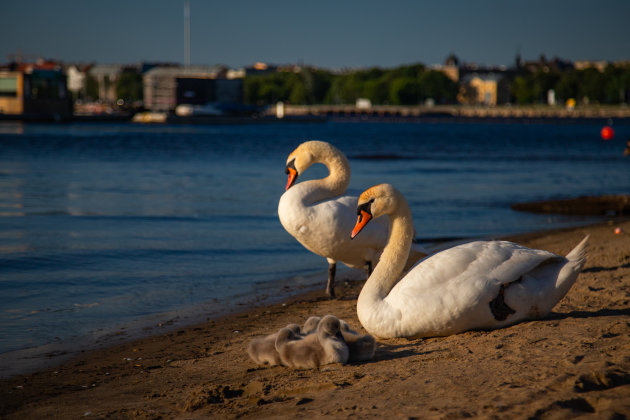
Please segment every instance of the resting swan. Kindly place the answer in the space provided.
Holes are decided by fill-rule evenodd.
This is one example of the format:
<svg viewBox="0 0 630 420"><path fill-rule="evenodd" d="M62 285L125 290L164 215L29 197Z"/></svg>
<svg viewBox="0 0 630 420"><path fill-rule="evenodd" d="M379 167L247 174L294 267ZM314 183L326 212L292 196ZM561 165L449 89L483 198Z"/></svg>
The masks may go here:
<svg viewBox="0 0 630 420"><path fill-rule="evenodd" d="M530 249L514 243L502 241L478 241L450 248L422 260L401 278L413 233L411 210L402 194L389 184L380 184L363 192L358 201L358 220L351 234L353 238L374 218L386 215L390 216L390 232L388 242L377 265L361 291L357 303L357 314L362 325L369 333L381 338L443 336L474 329L490 329L504 327L523 320L545 316L568 291L575 281L585 262L587 235L565 258L543 250Z"/></svg>
<svg viewBox="0 0 630 420"><path fill-rule="evenodd" d="M345 193L350 181L350 165L343 153L329 143L320 141L307 141L298 146L287 158L286 169L288 176L286 191L280 199L278 209L279 219L286 231L294 237L308 250L327 259L329 266L326 293L331 297L335 296L334 283L337 260L352 268L366 268L369 275L387 241L387 221L380 221L371 225L358 240L351 242L348 233L354 224L353 210L358 196ZM297 178L314 163L321 163L328 167L329 174L326 178L306 181L294 185ZM409 267L427 254L419 245L413 244L409 255Z"/></svg>

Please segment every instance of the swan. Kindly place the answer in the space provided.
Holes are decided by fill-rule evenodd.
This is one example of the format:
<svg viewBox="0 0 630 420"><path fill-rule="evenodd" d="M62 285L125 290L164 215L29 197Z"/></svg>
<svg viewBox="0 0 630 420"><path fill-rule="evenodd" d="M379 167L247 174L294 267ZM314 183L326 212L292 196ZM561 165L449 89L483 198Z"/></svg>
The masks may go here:
<svg viewBox="0 0 630 420"><path fill-rule="evenodd" d="M364 361L372 359L375 353L376 347L376 343L373 337L370 334L362 335L350 328L349 324L345 321L340 319L340 330L349 350L349 362L360 361ZM302 334L307 335L315 331L321 318L316 316L310 316L307 320L302 328Z"/></svg>
<svg viewBox="0 0 630 420"><path fill-rule="evenodd" d="M262 337L254 338L249 344L247 350L248 354L255 363L260 364L267 363L272 366L281 364L280 356L275 347L276 340L279 332ZM296 338L301 338L300 334L300 326L296 324L289 324L284 328L294 333Z"/></svg>
<svg viewBox="0 0 630 420"><path fill-rule="evenodd" d="M308 141L299 145L288 157L286 163L286 171L288 178L285 192L279 200L278 211L279 220L286 231L290 234L308 250L327 259L329 266L326 293L330 298L335 297L334 283L336 271L336 263L339 261L352 268L359 269L365 268L369 275L387 241L387 221L375 223L368 228L359 240L351 242L347 234L354 224L353 210L359 194L345 193L350 181L350 165L345 155L330 143L319 141ZM322 179L310 180L295 184L297 178L314 163L322 163L329 169L329 175ZM413 244L409 256L409 266L428 254L419 244Z"/></svg>
<svg viewBox="0 0 630 420"><path fill-rule="evenodd" d="M389 214L390 224L389 240L378 263L359 294L357 305L357 315L364 328L378 338L444 336L472 329L492 329L507 326L526 319L544 317L568 291L575 281L585 262L587 236L565 257L541 250L532 249L507 241L478 241L457 246L435 254L420 261L401 278L405 260L413 235L412 216L410 208L402 194L391 185L381 184L365 190L358 199L357 222L350 236L355 237L372 219Z"/></svg>
<svg viewBox="0 0 630 420"><path fill-rule="evenodd" d="M349 353L348 348L341 335L339 319L332 315L327 315L318 323L316 332L307 336L302 339L295 340L295 333L289 329L285 328L279 331L275 344L276 349L280 356L282 362L285 366L299 368L317 368L322 365L333 363L340 363L344 364L348 361Z"/></svg>

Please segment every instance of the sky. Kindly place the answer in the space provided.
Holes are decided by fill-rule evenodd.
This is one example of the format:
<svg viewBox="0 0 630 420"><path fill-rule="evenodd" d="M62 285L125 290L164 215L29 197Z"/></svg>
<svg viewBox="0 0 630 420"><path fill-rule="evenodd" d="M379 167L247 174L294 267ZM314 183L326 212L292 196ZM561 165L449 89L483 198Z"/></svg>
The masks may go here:
<svg viewBox="0 0 630 420"><path fill-rule="evenodd" d="M190 0L191 64L224 66L239 68L260 61L273 64L301 64L333 69L371 67L390 68L411 63L440 64L452 53L464 62L486 65L512 65L518 51L525 60L536 60L543 54L548 58L558 57L570 60L630 60L630 1L626 0L459 0L334 0L259 0L214 1L206 0ZM20 53L25 61L47 58L68 62L110 64L130 64L147 61L184 63L184 0L13 0L4 3L0 17L0 63L9 62L12 54Z"/></svg>

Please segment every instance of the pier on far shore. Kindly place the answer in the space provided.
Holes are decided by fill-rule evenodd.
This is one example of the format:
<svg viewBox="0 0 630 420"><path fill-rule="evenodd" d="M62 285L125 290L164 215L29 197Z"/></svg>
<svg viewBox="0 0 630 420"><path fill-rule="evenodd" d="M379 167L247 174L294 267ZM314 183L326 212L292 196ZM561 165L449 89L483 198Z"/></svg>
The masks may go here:
<svg viewBox="0 0 630 420"><path fill-rule="evenodd" d="M512 119L539 120L553 119L572 120L614 120L625 119L630 121L630 106L611 106L593 105L570 108L544 105L534 106L521 106L513 105L491 106L443 105L428 106L424 105L412 106L379 105L363 106L353 104L343 105L295 105L283 104L270 107L268 113L280 118L289 117L316 117L362 119L445 119L489 119L508 120Z"/></svg>

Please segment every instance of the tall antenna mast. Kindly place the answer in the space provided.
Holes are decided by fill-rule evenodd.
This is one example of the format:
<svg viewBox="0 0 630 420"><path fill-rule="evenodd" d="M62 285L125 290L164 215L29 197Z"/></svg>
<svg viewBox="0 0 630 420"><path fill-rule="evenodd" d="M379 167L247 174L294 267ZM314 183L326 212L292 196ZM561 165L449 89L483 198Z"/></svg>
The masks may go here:
<svg viewBox="0 0 630 420"><path fill-rule="evenodd" d="M190 66L190 0L185 0L184 5L184 32L185 32L184 36L185 40L184 57L184 63L187 68Z"/></svg>

